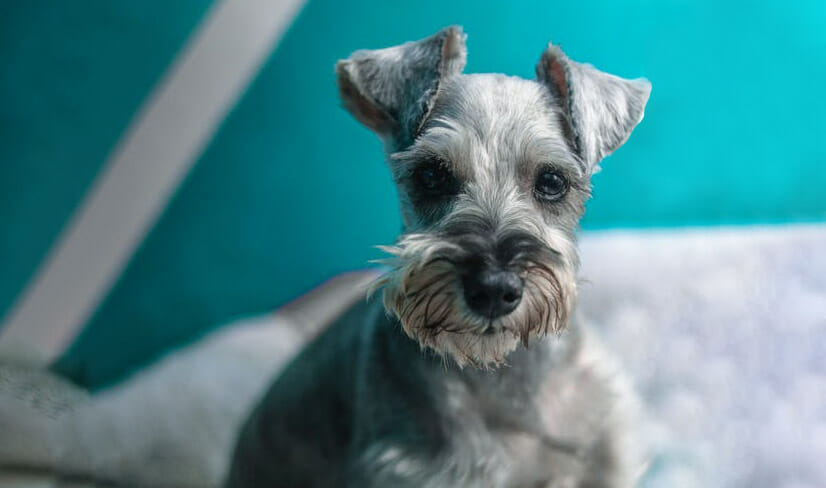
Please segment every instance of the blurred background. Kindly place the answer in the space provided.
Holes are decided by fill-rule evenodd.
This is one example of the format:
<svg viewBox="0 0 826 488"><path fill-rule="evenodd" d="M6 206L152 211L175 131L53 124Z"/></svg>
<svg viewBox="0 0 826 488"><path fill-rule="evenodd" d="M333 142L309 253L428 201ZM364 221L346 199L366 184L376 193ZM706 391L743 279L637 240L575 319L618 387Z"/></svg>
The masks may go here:
<svg viewBox="0 0 826 488"><path fill-rule="evenodd" d="M603 163L583 225L585 232L612 229L656 229L820 223L826 221L826 96L826 3L818 0L749 2L708 0L536 1L496 2L489 1L177 0L58 2L0 2L0 349L34 358L83 387L95 390L115 383L174 347L184 345L234 318L270 311L339 272L363 267L379 253L371 246L392 242L400 228L394 192L377 139L340 109L333 73L334 62L357 49L385 47L429 35L447 24L462 24L468 35L468 72L499 72L532 78L536 61L549 40L561 45L570 57L624 77L648 77L654 86L645 119L625 146Z"/></svg>

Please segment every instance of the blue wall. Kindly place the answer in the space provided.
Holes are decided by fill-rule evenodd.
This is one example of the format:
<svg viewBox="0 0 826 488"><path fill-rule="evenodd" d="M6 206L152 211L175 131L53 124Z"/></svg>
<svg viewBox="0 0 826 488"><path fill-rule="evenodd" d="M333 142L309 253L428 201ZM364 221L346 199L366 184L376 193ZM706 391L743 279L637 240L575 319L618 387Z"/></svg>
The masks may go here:
<svg viewBox="0 0 826 488"><path fill-rule="evenodd" d="M23 2L0 2L0 317L12 303L23 284L33 272L99 170L138 106L164 71L210 3L204 0L183 0L172 2L153 0L138 2L95 0L83 3L27 0Z"/></svg>
<svg viewBox="0 0 826 488"><path fill-rule="evenodd" d="M358 267L377 255L371 245L391 242L399 228L394 193L375 138L339 108L332 69L334 62L358 48L387 46L428 35L446 24L461 23L468 34L468 72L494 71L529 77L546 42L553 39L573 58L626 77L648 76L654 88L644 121L627 144L603 164L585 222L586 228L704 225L823 220L826 216L826 145L826 99L819 95L826 83L826 3L818 1L780 2L661 1L497 2L486 1L416 2L310 0L259 76L229 117L73 348L56 367L85 385L98 386L115 380L128 369L235 316L271 309L334 273ZM13 301L139 104L210 2L107 2L71 8L39 2L0 6L0 121L0 312Z"/></svg>

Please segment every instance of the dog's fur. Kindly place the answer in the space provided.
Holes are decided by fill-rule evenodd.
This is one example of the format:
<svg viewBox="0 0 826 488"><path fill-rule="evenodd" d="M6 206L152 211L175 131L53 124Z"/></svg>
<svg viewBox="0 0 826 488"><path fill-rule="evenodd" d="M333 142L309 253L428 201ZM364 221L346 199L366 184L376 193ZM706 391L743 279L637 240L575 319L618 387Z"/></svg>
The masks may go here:
<svg viewBox="0 0 826 488"><path fill-rule="evenodd" d="M355 118L381 136L401 201L404 231L397 244L388 248L390 269L376 285L384 300L370 299L354 307L301 353L280 376L247 421L239 439L228 480L228 487L453 487L631 487L641 467L626 427L631 393L590 334L579 325L574 312L578 263L576 230L590 192L590 179L602 159L623 143L640 120L651 89L646 80L625 80L569 60L557 46L549 45L538 62L536 81L495 74L462 75L466 53L462 29L452 26L424 40L382 50L357 52L336 66L342 102ZM504 270L519 278L521 298L510 313L484 315L469 304L467 283L482 269ZM454 187L435 196L421 176L423 168L434 169ZM549 198L537 187L540 176L549 172L564 182L564 190Z"/></svg>

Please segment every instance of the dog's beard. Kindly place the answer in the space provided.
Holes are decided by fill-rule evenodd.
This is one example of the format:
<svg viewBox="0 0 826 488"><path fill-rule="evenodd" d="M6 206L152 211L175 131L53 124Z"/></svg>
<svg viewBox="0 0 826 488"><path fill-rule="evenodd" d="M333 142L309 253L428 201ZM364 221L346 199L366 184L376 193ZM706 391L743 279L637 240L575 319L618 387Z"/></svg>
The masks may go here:
<svg viewBox="0 0 826 488"><path fill-rule="evenodd" d="M382 262L392 269L376 281L374 289L382 288L384 307L398 318L408 336L444 356L450 357L460 366L468 365L484 368L503 364L507 356L521 343L526 346L536 339L563 329L575 299L575 262L558 258L562 254L551 251L524 258L520 264L524 288L520 305L510 314L492 319L473 313L464 301L461 277L456 265L467 252L460 245L430 234L410 234L403 237L397 245L380 248L394 256Z"/></svg>

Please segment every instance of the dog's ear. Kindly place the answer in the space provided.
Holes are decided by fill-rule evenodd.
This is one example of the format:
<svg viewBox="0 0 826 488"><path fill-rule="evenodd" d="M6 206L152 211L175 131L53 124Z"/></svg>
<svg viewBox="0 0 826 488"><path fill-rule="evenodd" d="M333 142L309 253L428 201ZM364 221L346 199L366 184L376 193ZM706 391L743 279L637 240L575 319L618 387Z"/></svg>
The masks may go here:
<svg viewBox="0 0 826 488"><path fill-rule="evenodd" d="M344 106L356 119L375 132L385 141L411 141L432 108L435 96L443 79L460 74L464 67L466 59L465 35L460 27L452 25L427 38L384 49L355 51L348 59L339 61L336 66L336 70L339 93Z"/></svg>
<svg viewBox="0 0 826 488"><path fill-rule="evenodd" d="M549 88L555 99L559 102L564 113L571 144L592 171L597 171L601 160L623 144L627 140L635 126L642 120L651 89L651 83L645 79L626 80L598 70L591 65L574 62L567 57L559 47L549 44L541 57L536 69L538 80Z"/></svg>

